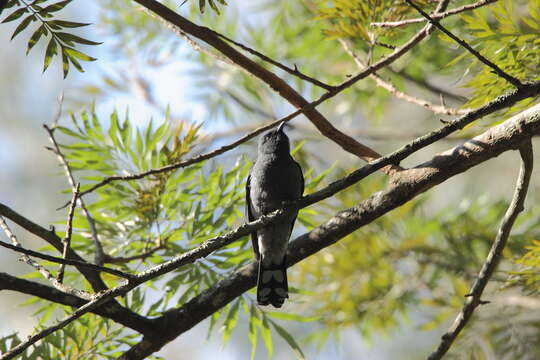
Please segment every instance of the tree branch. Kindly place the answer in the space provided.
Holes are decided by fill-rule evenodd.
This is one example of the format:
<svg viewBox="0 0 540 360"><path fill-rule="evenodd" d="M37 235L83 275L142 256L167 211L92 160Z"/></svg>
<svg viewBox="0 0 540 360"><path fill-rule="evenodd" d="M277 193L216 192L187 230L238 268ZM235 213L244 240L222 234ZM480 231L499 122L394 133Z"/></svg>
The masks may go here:
<svg viewBox="0 0 540 360"><path fill-rule="evenodd" d="M70 247L72 232L72 225L77 199L80 189L80 184L77 184L72 197L70 208L68 214L68 218L66 228L66 234L63 240L63 248L62 255L64 259L66 259L68 250ZM61 284L63 281L65 267L65 264L63 262L60 266L57 276L57 279Z"/></svg>
<svg viewBox="0 0 540 360"><path fill-rule="evenodd" d="M335 216L311 231L302 235L290 243L287 255L288 267L335 243L344 237L442 182L483 162L495 157L508 150L519 148L533 136L540 134L540 104L488 130L484 133L456 147L437 155L431 160L403 172L399 182L390 184L388 188L374 194L354 207L340 212ZM145 358L229 303L256 284L256 263L254 262L234 272L223 280L215 284L180 307L169 311L155 321L163 325L159 338L146 336L138 343L122 355L121 359L137 360Z"/></svg>
<svg viewBox="0 0 540 360"><path fill-rule="evenodd" d="M96 249L94 262L99 265L103 265L104 252L100 241L98 235L94 220L86 206L85 202L78 194L74 197L78 200L82 210L87 219L94 244ZM54 154L56 154L60 163L64 168L67 178L74 192L76 188L76 182L73 173L67 160L61 151L60 147L55 138L54 133L54 128L49 128L45 123L43 126L49 135L49 139L53 146L52 150Z"/></svg>
<svg viewBox="0 0 540 360"><path fill-rule="evenodd" d="M520 80L508 74L500 68L495 64L483 56L464 41L456 36L444 27L436 20L431 17L418 6L410 0L405 0L408 4L414 8L431 23L467 50L473 55L480 61L492 69L493 72L513 85L518 88L522 87L523 85Z"/></svg>
<svg viewBox="0 0 540 360"><path fill-rule="evenodd" d="M459 109L449 108L443 105L436 105L426 100L415 97L398 90L392 83L386 81L376 73L373 73L369 75L379 87L383 88L393 95L398 98L419 106L436 114L453 115L464 114L470 111L472 109ZM338 40L347 54L352 57L360 70L364 69L367 66L352 49L349 43L343 39Z"/></svg>
<svg viewBox="0 0 540 360"><path fill-rule="evenodd" d="M76 296L64 293L52 287L35 282L15 277L5 273L0 273L0 290L9 290L40 298L58 304L79 308L88 302ZM96 308L92 312L96 314L112 320L122 325L132 329L140 333L149 335L155 331L154 322L125 308L116 306L110 302Z"/></svg>
<svg viewBox="0 0 540 360"><path fill-rule="evenodd" d="M443 12L436 14L430 14L431 18L435 20L439 20L462 12L469 11L495 2L498 0L482 0L475 3L470 4L466 5ZM397 21L381 22L374 22L370 24L371 26L387 28L398 27L411 24L424 22L427 20L424 18L416 18L414 19L409 19Z"/></svg>
<svg viewBox="0 0 540 360"><path fill-rule="evenodd" d="M524 209L524 202L526 197L533 168L533 154L531 141L526 141L519 149L521 157L521 166L513 197L511 202L505 214L495 239L488 255L474 283L461 311L448 331L444 334L438 347L428 358L428 360L436 360L441 359L451 346L454 341L470 319L478 306L484 303L481 299L482 294L487 284L501 259L503 250L507 242L513 225L517 217Z"/></svg>

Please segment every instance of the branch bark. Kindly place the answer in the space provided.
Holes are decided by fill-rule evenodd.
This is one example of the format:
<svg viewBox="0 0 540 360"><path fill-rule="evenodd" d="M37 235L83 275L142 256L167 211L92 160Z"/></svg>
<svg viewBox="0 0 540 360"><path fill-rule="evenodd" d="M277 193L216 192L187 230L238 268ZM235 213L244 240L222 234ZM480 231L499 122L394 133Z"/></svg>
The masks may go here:
<svg viewBox="0 0 540 360"><path fill-rule="evenodd" d="M289 246L287 257L290 266L337 242L342 238L444 181L479 164L497 156L506 151L519 148L532 137L540 133L540 103L459 146L437 155L429 161L403 172L399 182L391 184L387 189L377 192L354 207L340 212L323 224L294 240ZM166 344L202 321L254 286L256 282L256 263L252 262L195 297L179 308L171 310L155 320L160 324L159 338L146 336L138 343L122 355L121 359L142 359L160 349Z"/></svg>

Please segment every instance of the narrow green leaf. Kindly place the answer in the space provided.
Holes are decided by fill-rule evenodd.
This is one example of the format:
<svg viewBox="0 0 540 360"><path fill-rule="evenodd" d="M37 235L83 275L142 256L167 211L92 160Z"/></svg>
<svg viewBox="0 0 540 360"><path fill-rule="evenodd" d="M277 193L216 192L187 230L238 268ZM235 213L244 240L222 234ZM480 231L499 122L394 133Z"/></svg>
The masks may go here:
<svg viewBox="0 0 540 360"><path fill-rule="evenodd" d="M51 38L47 47L44 60L44 67L43 71L45 71L51 63L53 56L57 54L57 43L55 39L56 38Z"/></svg>
<svg viewBox="0 0 540 360"><path fill-rule="evenodd" d="M249 329L248 338L251 344L251 349L250 360L253 360L255 357L257 345L258 323L259 325L260 321L258 318L256 309L254 305L252 303L249 315Z"/></svg>
<svg viewBox="0 0 540 360"><path fill-rule="evenodd" d="M74 58L85 61L94 61L98 59L89 56L77 50L70 47L65 47L68 54L69 54L70 58Z"/></svg>
<svg viewBox="0 0 540 360"><path fill-rule="evenodd" d="M47 31L44 24L43 24L35 31L31 37L28 42L26 54L28 54L30 51L43 35L45 35L46 30Z"/></svg>
<svg viewBox="0 0 540 360"><path fill-rule="evenodd" d="M236 326L238 318L238 312L239 306L241 301L239 300L234 303L225 319L222 327L223 331L223 344L224 346L227 342L233 329Z"/></svg>
<svg viewBox="0 0 540 360"><path fill-rule="evenodd" d="M25 13L27 12L27 10L26 6L15 11L5 18L1 23L5 23L13 21L19 18Z"/></svg>
<svg viewBox="0 0 540 360"><path fill-rule="evenodd" d="M273 351L272 337L270 329L268 325L268 321L265 315L263 313L263 316L262 321L260 326L262 338L268 353L268 359L272 359Z"/></svg>
<svg viewBox="0 0 540 360"><path fill-rule="evenodd" d="M266 312L267 315L273 318L290 321L304 322L308 322L315 321L319 318L315 316L311 317L308 317L292 313L276 312Z"/></svg>
<svg viewBox="0 0 540 360"><path fill-rule="evenodd" d="M59 11L61 10L73 0L66 0L64 1L58 2L50 5L46 7L39 11L40 15L50 14L50 13Z"/></svg>
<svg viewBox="0 0 540 360"><path fill-rule="evenodd" d="M302 351L298 344L290 333L289 333L283 328L271 320L269 320L272 325L276 331L291 347L297 354L300 359L305 359L305 356Z"/></svg>
<svg viewBox="0 0 540 360"><path fill-rule="evenodd" d="M55 33L61 40L71 44L71 42L79 43L89 45L99 45L103 43L101 42L96 42L88 40L73 34L62 32Z"/></svg>
<svg viewBox="0 0 540 360"><path fill-rule="evenodd" d="M20 23L15 30L11 37L11 41L12 40L23 30L33 21L36 19L35 15L29 15L22 21Z"/></svg>
<svg viewBox="0 0 540 360"><path fill-rule="evenodd" d="M52 24L59 26L63 28L75 28L87 26L92 24L90 23L82 23L69 21L61 20L52 20L47 23Z"/></svg>
<svg viewBox="0 0 540 360"><path fill-rule="evenodd" d="M65 78L67 77L69 70L69 62L68 57L63 48L62 51L62 59L63 77Z"/></svg>

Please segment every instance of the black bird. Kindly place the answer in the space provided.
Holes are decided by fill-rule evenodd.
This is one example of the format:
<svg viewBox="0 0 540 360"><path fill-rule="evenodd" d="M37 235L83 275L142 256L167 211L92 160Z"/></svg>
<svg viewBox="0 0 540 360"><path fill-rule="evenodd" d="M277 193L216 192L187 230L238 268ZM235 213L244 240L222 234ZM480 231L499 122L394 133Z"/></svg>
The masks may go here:
<svg viewBox="0 0 540 360"><path fill-rule="evenodd" d="M289 140L283 129L286 122L282 122L276 130L272 130L266 133L259 139L257 159L250 171L246 186L246 210L249 222L255 220L261 216L282 207L284 201L294 201L300 199L304 190L304 179L300 165L296 162L290 154L290 145ZM277 308L281 307L288 296L288 286L286 272L286 261L285 257L288 243L297 215L297 211L251 234L253 248L259 264L257 290L257 301L261 306L270 304Z"/></svg>

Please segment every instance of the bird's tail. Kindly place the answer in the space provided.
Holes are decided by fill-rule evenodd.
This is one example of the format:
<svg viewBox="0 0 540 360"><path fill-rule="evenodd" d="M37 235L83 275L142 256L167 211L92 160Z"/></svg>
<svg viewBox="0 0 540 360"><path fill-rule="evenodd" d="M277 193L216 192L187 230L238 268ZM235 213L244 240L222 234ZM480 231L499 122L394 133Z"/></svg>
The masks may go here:
<svg viewBox="0 0 540 360"><path fill-rule="evenodd" d="M257 289L257 301L259 305L266 305L270 304L279 309L283 304L286 298L288 298L288 286L286 270L286 262L284 258L280 265L275 263L262 261L262 256L259 262L259 267Z"/></svg>

